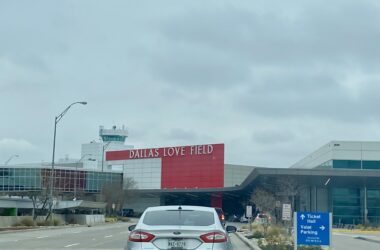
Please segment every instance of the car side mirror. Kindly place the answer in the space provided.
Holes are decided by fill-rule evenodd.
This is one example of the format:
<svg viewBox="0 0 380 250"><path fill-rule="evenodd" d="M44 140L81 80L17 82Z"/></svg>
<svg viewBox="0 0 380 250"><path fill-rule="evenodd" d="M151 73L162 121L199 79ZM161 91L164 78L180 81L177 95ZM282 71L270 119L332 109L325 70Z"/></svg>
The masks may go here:
<svg viewBox="0 0 380 250"><path fill-rule="evenodd" d="M238 229L234 226L227 226L226 229L227 233L235 233L237 230Z"/></svg>
<svg viewBox="0 0 380 250"><path fill-rule="evenodd" d="M132 225L128 227L129 232L130 231L133 231L135 229L136 225Z"/></svg>

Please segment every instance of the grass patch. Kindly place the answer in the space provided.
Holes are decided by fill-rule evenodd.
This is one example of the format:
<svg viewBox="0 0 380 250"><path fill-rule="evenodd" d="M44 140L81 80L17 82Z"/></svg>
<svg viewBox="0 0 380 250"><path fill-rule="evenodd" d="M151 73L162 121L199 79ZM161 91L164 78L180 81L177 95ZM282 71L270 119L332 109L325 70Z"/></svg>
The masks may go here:
<svg viewBox="0 0 380 250"><path fill-rule="evenodd" d="M46 220L38 221L36 222L37 226L58 226L65 225L65 222L60 218L54 218L53 220L49 219L45 221Z"/></svg>
<svg viewBox="0 0 380 250"><path fill-rule="evenodd" d="M105 217L105 222L108 223L114 223L118 221L119 220L115 217L107 217L109 216Z"/></svg>
<svg viewBox="0 0 380 250"><path fill-rule="evenodd" d="M118 221L127 222L129 222L131 220L127 217L123 217L119 216L117 218Z"/></svg>
<svg viewBox="0 0 380 250"><path fill-rule="evenodd" d="M257 242L259 246L262 250L293 250L294 248L294 244L293 239L287 232L286 228L277 226L270 226L266 231L266 233L264 233L264 229L259 230L261 229L258 228L256 232L257 236L263 236ZM299 246L298 249L301 250L321 250L323 249L319 246Z"/></svg>
<svg viewBox="0 0 380 250"><path fill-rule="evenodd" d="M18 222L13 225L13 226L17 226L32 227L36 226L36 224L33 220L32 218L24 218L22 219Z"/></svg>

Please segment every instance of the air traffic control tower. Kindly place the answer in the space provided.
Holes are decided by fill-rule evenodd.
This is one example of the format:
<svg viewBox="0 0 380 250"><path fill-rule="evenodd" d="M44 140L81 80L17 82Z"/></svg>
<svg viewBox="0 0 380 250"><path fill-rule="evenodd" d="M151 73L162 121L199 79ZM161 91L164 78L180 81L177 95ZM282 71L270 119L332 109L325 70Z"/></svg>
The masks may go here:
<svg viewBox="0 0 380 250"><path fill-rule="evenodd" d="M105 160L105 153L108 151L113 151L133 149L133 145L125 145L126 138L128 137L128 131L124 125L120 128L116 126L112 126L112 128L107 129L102 126L99 127L99 135L101 142L93 141L89 143L82 144L82 157L86 155L91 158L96 160L95 168L101 171L105 171L112 170ZM87 165L89 169L90 168L94 168L94 165ZM86 168L86 164L84 164L85 169Z"/></svg>
<svg viewBox="0 0 380 250"><path fill-rule="evenodd" d="M104 143L115 143L124 144L126 139L128 136L128 132L124 125L123 124L122 128L118 128L115 126L112 127L112 129L105 129L104 126L100 126L99 129L99 135Z"/></svg>

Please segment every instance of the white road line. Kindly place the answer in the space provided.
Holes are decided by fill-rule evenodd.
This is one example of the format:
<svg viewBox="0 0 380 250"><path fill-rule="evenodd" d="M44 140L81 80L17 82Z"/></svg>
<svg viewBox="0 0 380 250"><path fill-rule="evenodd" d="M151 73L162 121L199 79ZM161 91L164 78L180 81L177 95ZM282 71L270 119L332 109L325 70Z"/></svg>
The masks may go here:
<svg viewBox="0 0 380 250"><path fill-rule="evenodd" d="M38 237L36 238L38 239L47 238L49 236L40 236Z"/></svg>
<svg viewBox="0 0 380 250"><path fill-rule="evenodd" d="M66 248L78 245L81 243L74 243L76 244L72 244L65 246L64 247Z"/></svg>
<svg viewBox="0 0 380 250"><path fill-rule="evenodd" d="M105 238L113 237L113 235L107 235L109 236L105 236Z"/></svg>

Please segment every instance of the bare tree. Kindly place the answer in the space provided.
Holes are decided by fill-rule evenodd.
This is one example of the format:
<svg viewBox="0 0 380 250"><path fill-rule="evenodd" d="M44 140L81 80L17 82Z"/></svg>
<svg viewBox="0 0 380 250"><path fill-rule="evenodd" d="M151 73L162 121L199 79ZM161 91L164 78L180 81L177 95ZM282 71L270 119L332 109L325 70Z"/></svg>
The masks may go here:
<svg viewBox="0 0 380 250"><path fill-rule="evenodd" d="M255 203L256 207L257 210L258 208L260 212L268 212L272 214L275 208L275 204L276 202L274 194L267 190L259 187L255 189L251 195L251 202ZM265 233L267 232L267 229L269 225L269 221L265 221L262 225L263 228Z"/></svg>
<svg viewBox="0 0 380 250"><path fill-rule="evenodd" d="M133 190L136 186L136 182L131 178L126 178L123 184L117 183L109 183L103 186L102 190L102 194L105 202L106 202L106 209L108 214L111 214L113 209L112 206L114 204L117 211L121 210L126 200L132 198L135 194L134 190Z"/></svg>
<svg viewBox="0 0 380 250"><path fill-rule="evenodd" d="M283 176L285 177L278 178L276 181L276 190L275 192L276 196L281 196L283 202L290 202L292 205L292 209L295 209L295 198L299 196L301 192L305 187L305 185L299 182L295 177L291 176Z"/></svg>
<svg viewBox="0 0 380 250"><path fill-rule="evenodd" d="M46 190L41 190L43 191L29 191L25 194L31 199L33 206L32 215L33 217L34 222L40 213L40 212L47 211L49 203L49 199L46 193ZM47 216L46 219L48 218Z"/></svg>
<svg viewBox="0 0 380 250"><path fill-rule="evenodd" d="M250 201L254 203L256 205L256 209L258 209L261 211L269 212L273 212L273 211L275 207L275 201L276 203L275 197L273 193L263 188L259 187L260 188L256 188L251 195Z"/></svg>

